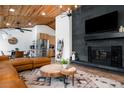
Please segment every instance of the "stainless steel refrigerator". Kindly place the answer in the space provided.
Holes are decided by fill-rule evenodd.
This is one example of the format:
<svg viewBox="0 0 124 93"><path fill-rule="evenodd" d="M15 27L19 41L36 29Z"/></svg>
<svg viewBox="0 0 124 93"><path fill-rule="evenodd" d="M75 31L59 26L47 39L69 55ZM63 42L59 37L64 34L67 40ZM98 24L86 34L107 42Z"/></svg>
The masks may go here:
<svg viewBox="0 0 124 93"><path fill-rule="evenodd" d="M48 40L44 40L40 39L37 41L36 48L36 52L37 50L36 54L37 56L46 57L48 53L48 50L49 46L48 48L49 44Z"/></svg>

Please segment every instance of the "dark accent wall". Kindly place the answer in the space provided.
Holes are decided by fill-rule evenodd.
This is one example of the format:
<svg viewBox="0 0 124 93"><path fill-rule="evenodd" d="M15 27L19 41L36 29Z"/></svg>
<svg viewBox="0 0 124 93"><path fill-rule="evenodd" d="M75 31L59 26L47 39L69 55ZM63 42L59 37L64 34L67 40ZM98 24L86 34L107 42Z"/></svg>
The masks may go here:
<svg viewBox="0 0 124 93"><path fill-rule="evenodd" d="M121 45L123 49L122 54L124 54L124 42L124 38L119 39L115 39L101 40L85 41L84 36L85 38L85 20L96 17L97 16L98 16L109 13L114 11L118 11L118 29L120 25L123 25L124 27L124 5L84 5L82 6L75 11L73 11L72 18L72 41L73 39L72 44L72 49L78 53L79 57L79 59L84 61L88 61L88 51L87 47L90 46L116 46ZM124 55L123 56L123 68L124 66Z"/></svg>

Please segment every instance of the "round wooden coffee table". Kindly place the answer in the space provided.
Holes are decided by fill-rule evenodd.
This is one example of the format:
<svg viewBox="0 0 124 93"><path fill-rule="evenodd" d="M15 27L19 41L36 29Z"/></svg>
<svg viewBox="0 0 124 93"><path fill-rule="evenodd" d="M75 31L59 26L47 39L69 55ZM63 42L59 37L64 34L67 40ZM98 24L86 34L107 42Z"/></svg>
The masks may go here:
<svg viewBox="0 0 124 93"><path fill-rule="evenodd" d="M46 77L58 77L62 76L61 71L63 68L64 67L60 64L49 64L51 65L47 65L40 68L40 70L43 76Z"/></svg>
<svg viewBox="0 0 124 93"><path fill-rule="evenodd" d="M43 78L44 77L49 78L50 79L49 82L50 86L51 85L51 78L54 77L62 77L64 75L62 74L61 73L62 68L63 70L63 66L60 64L49 64L51 65L46 65L40 68L40 70Z"/></svg>

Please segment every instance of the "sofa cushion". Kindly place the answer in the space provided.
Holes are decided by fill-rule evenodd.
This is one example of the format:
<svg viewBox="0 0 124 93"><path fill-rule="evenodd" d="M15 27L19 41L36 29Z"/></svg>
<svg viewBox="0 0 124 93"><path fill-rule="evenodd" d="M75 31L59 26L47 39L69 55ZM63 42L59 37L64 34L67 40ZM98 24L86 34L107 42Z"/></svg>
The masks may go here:
<svg viewBox="0 0 124 93"><path fill-rule="evenodd" d="M15 51L15 58L19 58L24 57L24 51Z"/></svg>
<svg viewBox="0 0 124 93"><path fill-rule="evenodd" d="M0 80L7 79L11 78L9 77L14 78L18 78L18 74L16 70L11 64L5 63L0 63Z"/></svg>
<svg viewBox="0 0 124 93"><path fill-rule="evenodd" d="M0 88L26 88L27 87L24 82L20 79L7 79L9 80L4 79L4 80L1 81L0 79Z"/></svg>
<svg viewBox="0 0 124 93"><path fill-rule="evenodd" d="M51 59L47 57L39 57L37 58L30 58L32 59L34 64L35 64L39 63L40 65L40 63L51 62Z"/></svg>
<svg viewBox="0 0 124 93"><path fill-rule="evenodd" d="M3 55L4 56L0 56L0 62L6 61L9 60L9 56Z"/></svg>
<svg viewBox="0 0 124 93"><path fill-rule="evenodd" d="M10 64L9 63L1 62L0 65L0 88L22 88L26 87L25 83L20 79L17 72L14 67Z"/></svg>
<svg viewBox="0 0 124 93"><path fill-rule="evenodd" d="M47 65L51 63L50 61L46 62L41 63L43 64L38 63L40 64L35 64L34 63L33 68L37 68L42 66Z"/></svg>
<svg viewBox="0 0 124 93"><path fill-rule="evenodd" d="M27 64L23 65L13 66L15 67L17 71L22 71L26 70L33 69L33 65L31 64Z"/></svg>
<svg viewBox="0 0 124 93"><path fill-rule="evenodd" d="M17 58L15 59L14 59L10 61L13 66L18 66L23 65L30 64L34 63L32 62L34 61L29 58Z"/></svg>

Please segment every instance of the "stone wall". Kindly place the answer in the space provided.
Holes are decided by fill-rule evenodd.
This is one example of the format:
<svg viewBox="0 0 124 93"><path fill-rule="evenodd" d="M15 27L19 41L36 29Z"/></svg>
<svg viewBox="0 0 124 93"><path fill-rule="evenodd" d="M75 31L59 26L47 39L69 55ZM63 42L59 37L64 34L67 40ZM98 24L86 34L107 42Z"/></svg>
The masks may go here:
<svg viewBox="0 0 124 93"><path fill-rule="evenodd" d="M124 25L124 5L87 5L83 6L85 5L82 6L75 11L73 11L72 18L72 49L78 53L80 60L87 61L88 61L88 48L86 47L91 46L115 46L117 45L122 46L122 54L124 54L124 38L118 39L113 39L99 40L85 41L84 36L85 38L85 20L99 16L105 14L115 11L118 11L118 29L120 25ZM123 60L123 68L124 66L124 55L122 56Z"/></svg>

